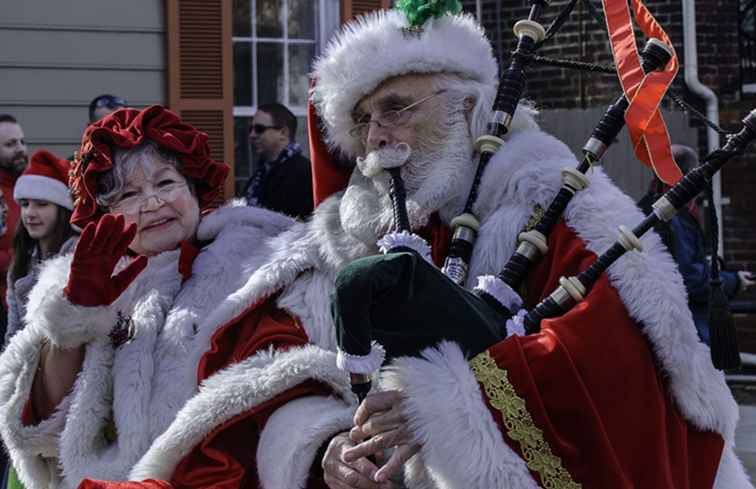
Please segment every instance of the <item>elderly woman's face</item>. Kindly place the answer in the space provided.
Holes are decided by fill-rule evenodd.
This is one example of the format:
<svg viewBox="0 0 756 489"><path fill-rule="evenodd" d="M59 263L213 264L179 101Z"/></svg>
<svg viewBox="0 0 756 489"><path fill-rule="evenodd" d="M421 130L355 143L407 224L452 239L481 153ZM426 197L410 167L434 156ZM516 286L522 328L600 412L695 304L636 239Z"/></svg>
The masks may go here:
<svg viewBox="0 0 756 489"><path fill-rule="evenodd" d="M186 180L173 165L156 156L152 158L142 160L126 178L124 189L110 209L112 213L123 214L127 225L135 223L137 227L137 232L130 246L133 251L141 255L149 256L174 249L183 241L192 239L196 232L200 214L197 199L191 192Z"/></svg>

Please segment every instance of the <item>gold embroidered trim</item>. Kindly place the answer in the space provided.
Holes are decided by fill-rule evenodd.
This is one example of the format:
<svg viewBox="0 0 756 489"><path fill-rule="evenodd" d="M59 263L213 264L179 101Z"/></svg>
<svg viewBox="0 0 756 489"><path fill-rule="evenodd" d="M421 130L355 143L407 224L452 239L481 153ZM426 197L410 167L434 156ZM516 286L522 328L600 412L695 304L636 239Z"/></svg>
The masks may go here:
<svg viewBox="0 0 756 489"><path fill-rule="evenodd" d="M560 459L553 454L548 444L544 439L542 430L536 427L523 399L519 397L509 380L506 370L499 368L486 350L472 359L469 364L477 380L483 387L491 405L501 413L508 436L519 443L524 458L530 470L538 473L544 488L549 489L578 489L582 486L572 480L571 476L563 466Z"/></svg>

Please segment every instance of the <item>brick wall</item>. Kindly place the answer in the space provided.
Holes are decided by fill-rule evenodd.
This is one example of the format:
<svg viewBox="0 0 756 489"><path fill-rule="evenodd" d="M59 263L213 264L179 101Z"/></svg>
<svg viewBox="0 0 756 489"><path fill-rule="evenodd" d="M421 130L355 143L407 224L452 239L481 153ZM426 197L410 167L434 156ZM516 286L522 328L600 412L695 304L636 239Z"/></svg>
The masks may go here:
<svg viewBox="0 0 756 489"><path fill-rule="evenodd" d="M696 0L700 80L720 96L720 124L725 128L737 128L741 117L756 105L756 97L741 95L738 19L738 0ZM750 154L728 164L722 175L723 195L732 202L723 208L725 231L725 249L728 266L734 269L745 268L756 270L756 181L755 150ZM550 67L534 66L529 70L526 96L543 108L585 108L606 105L616 97L621 88L613 75L596 74ZM539 54L551 57L563 57L604 64L612 61L604 24L594 19L582 1L554 39L540 49ZM516 21L528 17L529 3L522 0L482 0L482 23L493 43L502 66L507 66L515 43L512 27ZM680 0L649 0L645 3L671 37L682 67L673 88L703 110L703 103L689 95L683 84L682 9ZM548 8L542 22L545 26L568 1L556 0ZM697 123L701 154L706 153L706 133ZM475 0L463 0L465 9L475 14ZM675 109L670 103L664 106Z"/></svg>

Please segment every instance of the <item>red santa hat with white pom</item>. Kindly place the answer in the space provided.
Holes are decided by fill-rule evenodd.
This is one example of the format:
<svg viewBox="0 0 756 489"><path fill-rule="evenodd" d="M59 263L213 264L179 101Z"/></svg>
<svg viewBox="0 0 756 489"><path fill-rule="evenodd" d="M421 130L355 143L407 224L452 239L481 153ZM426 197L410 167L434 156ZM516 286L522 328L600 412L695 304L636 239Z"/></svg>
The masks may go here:
<svg viewBox="0 0 756 489"><path fill-rule="evenodd" d="M73 202L68 184L69 173L71 166L67 160L61 159L46 150L39 150L31 157L30 162L15 184L13 197L16 202L22 199L33 199L51 202L71 210L73 209Z"/></svg>

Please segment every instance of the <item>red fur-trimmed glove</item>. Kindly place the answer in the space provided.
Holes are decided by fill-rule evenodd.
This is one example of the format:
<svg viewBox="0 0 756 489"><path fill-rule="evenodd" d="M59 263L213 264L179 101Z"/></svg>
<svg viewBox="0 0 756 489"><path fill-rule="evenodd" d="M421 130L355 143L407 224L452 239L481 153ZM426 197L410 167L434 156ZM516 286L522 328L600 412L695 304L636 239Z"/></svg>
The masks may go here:
<svg viewBox="0 0 756 489"><path fill-rule="evenodd" d="M71 302L81 306L92 307L109 305L114 302L147 265L147 257L140 256L132 261L124 270L113 276L116 265L126 252L136 233L136 225L133 224L126 229L123 215L105 214L98 223L90 222L85 228L76 246L71 264L69 278L64 293Z"/></svg>

